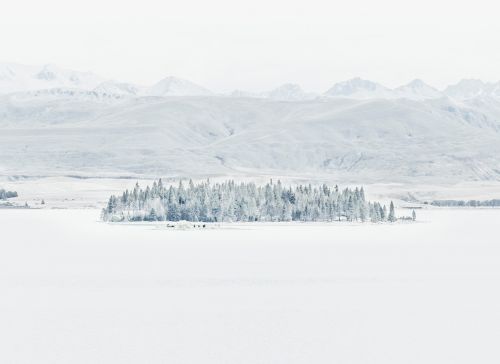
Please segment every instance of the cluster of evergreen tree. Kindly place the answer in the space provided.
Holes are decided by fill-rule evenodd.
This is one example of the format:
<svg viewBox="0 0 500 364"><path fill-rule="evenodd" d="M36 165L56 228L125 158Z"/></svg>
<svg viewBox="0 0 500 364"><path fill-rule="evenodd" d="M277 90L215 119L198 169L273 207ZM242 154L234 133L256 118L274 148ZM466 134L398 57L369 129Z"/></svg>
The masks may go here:
<svg viewBox="0 0 500 364"><path fill-rule="evenodd" d="M7 191L4 189L0 189L0 200L4 200L9 198L18 197L18 196L17 192L13 191Z"/></svg>
<svg viewBox="0 0 500 364"><path fill-rule="evenodd" d="M494 199L490 200L481 201L477 200L470 200L466 201L464 200L436 200L431 202L431 205L443 207L500 207L500 199Z"/></svg>
<svg viewBox="0 0 500 364"><path fill-rule="evenodd" d="M120 196L110 196L107 206L102 212L102 218L106 221L177 221L181 220L207 222L240 221L365 221L396 221L394 206L392 202L389 209L376 202L366 202L363 188L347 189L340 190L337 186L331 187L324 185L317 187L309 185L301 185L294 187L284 187L279 180L277 183L270 182L262 186L251 183L236 183L232 180L213 184L209 181L195 184L190 180L186 185L181 180L177 186L165 186L161 179L144 189L137 184L132 191L127 190Z"/></svg>

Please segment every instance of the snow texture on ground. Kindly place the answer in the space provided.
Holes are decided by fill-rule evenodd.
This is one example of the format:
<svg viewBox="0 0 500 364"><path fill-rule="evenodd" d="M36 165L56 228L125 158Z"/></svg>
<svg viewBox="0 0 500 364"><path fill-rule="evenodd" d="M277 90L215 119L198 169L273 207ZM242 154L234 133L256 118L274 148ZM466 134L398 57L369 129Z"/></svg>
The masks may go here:
<svg viewBox="0 0 500 364"><path fill-rule="evenodd" d="M98 210L0 210L0 363L283 363L499 363L500 355L497 349L500 338L500 312L498 308L500 276L500 246L496 232L500 210L420 210L418 224L249 224L225 225L220 229L179 231L158 228L155 224L109 224L98 222Z"/></svg>

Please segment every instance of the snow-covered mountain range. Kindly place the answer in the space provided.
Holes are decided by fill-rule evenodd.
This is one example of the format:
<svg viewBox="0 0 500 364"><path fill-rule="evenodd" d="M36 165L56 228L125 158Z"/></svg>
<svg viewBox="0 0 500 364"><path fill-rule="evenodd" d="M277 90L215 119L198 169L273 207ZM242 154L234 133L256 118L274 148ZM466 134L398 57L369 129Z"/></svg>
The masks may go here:
<svg viewBox="0 0 500 364"><path fill-rule="evenodd" d="M279 101L305 101L317 98L343 98L363 100L374 99L407 99L416 100L435 99L447 97L457 100L463 100L484 97L500 98L500 82L494 83L487 83L480 80L470 79L465 79L440 91L418 79L412 81L393 90L373 81L356 78L337 83L323 93L319 94L305 91L297 84L287 83L277 87L273 90L260 92L250 92L242 90L237 90L224 94L218 94L190 81L170 76L165 78L150 86L142 86L120 81L106 79L89 72L84 72L62 69L54 65L49 64L41 66L29 66L10 63L0 63L0 94L4 94L56 88L72 88L109 95L134 97L143 96L156 96L160 97L175 96L219 96L261 98Z"/></svg>
<svg viewBox="0 0 500 364"><path fill-rule="evenodd" d="M20 65L9 63L0 63L0 93L6 94L9 93L33 91L42 89L63 88L73 88L88 91L93 91L102 94L125 96L204 96L211 95L212 92L189 81L173 77L166 77L150 87L136 85L124 82L105 79L89 72L79 72L59 68L53 65L45 65L40 67Z"/></svg>
<svg viewBox="0 0 500 364"><path fill-rule="evenodd" d="M22 66L1 65L0 76L0 176L28 175L148 176L285 175L327 179L342 182L440 182L447 183L476 180L500 180L500 101L498 85L479 81L463 81L441 92L418 80L393 90L369 81L357 79L337 84L322 95L308 94L297 85L287 84L268 92L249 94L242 91L220 96L188 81L168 77L149 88L107 80L91 74L57 69L53 66L40 69Z"/></svg>
<svg viewBox="0 0 500 364"><path fill-rule="evenodd" d="M51 64L40 66L31 66L9 63L0 63L0 93L9 93L54 88L77 88L85 90L91 90L98 86L104 79L90 72L81 72L63 69Z"/></svg>

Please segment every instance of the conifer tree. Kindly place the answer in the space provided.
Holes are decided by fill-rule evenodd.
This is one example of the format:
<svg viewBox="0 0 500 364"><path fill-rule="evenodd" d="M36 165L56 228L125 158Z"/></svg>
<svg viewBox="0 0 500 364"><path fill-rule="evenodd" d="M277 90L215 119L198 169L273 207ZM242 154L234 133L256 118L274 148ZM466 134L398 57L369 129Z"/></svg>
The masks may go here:
<svg viewBox="0 0 500 364"><path fill-rule="evenodd" d="M395 210L393 202L391 200L389 213L388 217L388 221L390 222L394 222L396 221Z"/></svg>
<svg viewBox="0 0 500 364"><path fill-rule="evenodd" d="M177 221L181 220L211 222L234 221L330 221L337 220L378 222L387 220L396 221L394 206L391 202L391 210L388 215L386 207L377 202L371 203L366 201L364 189L360 188L339 190L338 186L330 187L324 184L320 186L304 185L284 187L280 180L267 183L263 186L258 186L253 183L243 183L237 184L232 180L213 184L208 180L197 185L190 179L186 186L181 180L177 186L172 185L166 186L161 179L142 190L137 182L132 191L125 190L120 196L110 196L106 207L102 213L102 219L109 221L129 220L134 221Z"/></svg>

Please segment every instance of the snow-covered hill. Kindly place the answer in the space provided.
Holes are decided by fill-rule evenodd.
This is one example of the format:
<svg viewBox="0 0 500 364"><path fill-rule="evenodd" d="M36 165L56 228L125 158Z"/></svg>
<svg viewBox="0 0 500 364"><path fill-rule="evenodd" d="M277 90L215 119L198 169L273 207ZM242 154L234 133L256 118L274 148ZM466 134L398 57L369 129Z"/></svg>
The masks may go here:
<svg viewBox="0 0 500 364"><path fill-rule="evenodd" d="M492 98L457 101L446 98L418 100L400 99L357 100L342 98L322 98L298 102L284 102L267 99L217 96L203 97L127 97L107 99L97 92L45 92L14 93L0 97L0 175L178 176L259 175L263 174L320 177L341 182L449 182L467 180L500 180L500 103Z"/></svg>

